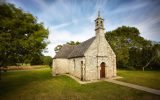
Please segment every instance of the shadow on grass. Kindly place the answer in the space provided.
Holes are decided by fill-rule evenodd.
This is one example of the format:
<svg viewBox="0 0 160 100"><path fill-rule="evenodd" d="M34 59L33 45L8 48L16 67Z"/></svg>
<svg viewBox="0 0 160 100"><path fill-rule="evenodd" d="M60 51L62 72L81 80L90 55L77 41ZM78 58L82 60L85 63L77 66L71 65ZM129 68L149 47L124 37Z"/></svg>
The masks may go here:
<svg viewBox="0 0 160 100"><path fill-rule="evenodd" d="M9 72L3 73L2 74L2 79L0 81L0 96L5 94L6 96L9 93L11 93L18 89L22 89L20 88L23 87L33 82L41 82L52 79L54 78L51 75L51 70L49 69L43 69L45 70L41 69L43 70L26 71ZM33 88L31 87L30 87L31 89Z"/></svg>

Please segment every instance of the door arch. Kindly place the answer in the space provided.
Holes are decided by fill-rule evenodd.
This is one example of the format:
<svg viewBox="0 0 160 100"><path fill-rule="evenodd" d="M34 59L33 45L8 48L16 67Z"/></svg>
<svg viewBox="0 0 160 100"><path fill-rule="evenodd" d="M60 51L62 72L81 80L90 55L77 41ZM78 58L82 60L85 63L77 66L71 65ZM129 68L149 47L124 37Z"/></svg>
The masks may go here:
<svg viewBox="0 0 160 100"><path fill-rule="evenodd" d="M105 78L105 63L103 61L100 65L101 69L100 70L100 78Z"/></svg>

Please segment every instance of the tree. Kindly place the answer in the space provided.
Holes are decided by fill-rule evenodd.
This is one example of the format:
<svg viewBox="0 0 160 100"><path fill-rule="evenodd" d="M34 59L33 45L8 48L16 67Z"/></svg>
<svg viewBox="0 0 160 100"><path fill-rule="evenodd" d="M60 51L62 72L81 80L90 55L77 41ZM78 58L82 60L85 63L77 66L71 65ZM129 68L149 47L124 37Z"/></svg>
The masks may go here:
<svg viewBox="0 0 160 100"><path fill-rule="evenodd" d="M75 41L77 42L72 41L65 43L71 45L77 45L81 43L77 41Z"/></svg>
<svg viewBox="0 0 160 100"><path fill-rule="evenodd" d="M144 71L146 68L151 69L160 69L160 46L159 44L155 44L157 45L154 45L150 47L146 47L141 49L135 48L131 48L129 51L129 64L130 66L134 66L134 68L138 69L142 69Z"/></svg>
<svg viewBox="0 0 160 100"><path fill-rule="evenodd" d="M57 45L54 49L55 52L57 53L62 47L62 45Z"/></svg>
<svg viewBox="0 0 160 100"><path fill-rule="evenodd" d="M35 57L36 58L42 55L42 52L43 50L46 46L48 42L46 40L48 36L48 30L44 28L43 23L39 23L37 22L37 18L32 15L32 14L25 12L21 9L17 8L12 4L6 3L4 3L0 5L0 48L0 66L16 65L16 63L20 63L31 62L34 58Z"/></svg>
<svg viewBox="0 0 160 100"><path fill-rule="evenodd" d="M116 29L112 31L108 32L107 32L105 36L109 43L113 49L116 55L117 59L117 64L118 68L122 68L131 67L129 63L130 63L129 60L129 52L130 48L135 48L139 49L147 47L150 47L151 45L151 41L145 40L142 36L141 38L140 33L138 29L134 27L130 27L122 26L123 27L119 27Z"/></svg>
<svg viewBox="0 0 160 100"><path fill-rule="evenodd" d="M150 65L152 64L152 65L156 65L156 64L159 65L159 67L160 67L160 45L159 44L154 45L150 50L151 52L150 53L151 53L151 57L148 58L148 61L146 63L145 66L142 67L143 70L144 72L145 68L147 68ZM160 69L160 68L159 69Z"/></svg>
<svg viewBox="0 0 160 100"><path fill-rule="evenodd" d="M150 58L150 50L149 52L150 47L146 48L138 49L140 48L133 48L135 47L129 49L129 60L128 65L132 67L137 69L141 69L143 67L141 66L145 66L144 65L148 59L149 56ZM145 57L144 55L145 53Z"/></svg>
<svg viewBox="0 0 160 100"><path fill-rule="evenodd" d="M49 56L42 56L41 58L44 66L45 65L49 65L51 68L52 64L52 58Z"/></svg>

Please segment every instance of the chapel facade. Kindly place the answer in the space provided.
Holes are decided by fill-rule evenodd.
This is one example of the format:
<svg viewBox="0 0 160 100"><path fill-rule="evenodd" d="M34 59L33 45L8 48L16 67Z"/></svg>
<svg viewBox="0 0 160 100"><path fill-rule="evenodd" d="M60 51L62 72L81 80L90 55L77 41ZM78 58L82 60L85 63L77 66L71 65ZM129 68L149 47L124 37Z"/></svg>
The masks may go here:
<svg viewBox="0 0 160 100"><path fill-rule="evenodd" d="M62 47L53 59L53 72L52 70L53 75L60 74L64 74L66 73L76 77L82 80L83 81L88 81L95 80L103 78L108 78L115 77L117 72L116 67L116 56L114 52L111 47L107 41L105 37L104 21L103 17L102 19L99 12L98 15L98 16L95 21L95 37L93 37L75 46L71 45L64 44Z"/></svg>

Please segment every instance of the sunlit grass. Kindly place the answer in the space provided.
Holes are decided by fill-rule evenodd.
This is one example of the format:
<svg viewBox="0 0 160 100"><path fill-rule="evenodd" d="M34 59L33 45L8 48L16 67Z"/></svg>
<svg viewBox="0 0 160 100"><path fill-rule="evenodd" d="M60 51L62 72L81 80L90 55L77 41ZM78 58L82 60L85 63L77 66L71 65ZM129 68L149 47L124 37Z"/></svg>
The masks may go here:
<svg viewBox="0 0 160 100"><path fill-rule="evenodd" d="M144 86L153 88L158 89L160 89L160 71L134 71L122 70L118 70L118 75L124 77L120 79L118 79L118 80L127 82L136 84Z"/></svg>
<svg viewBox="0 0 160 100"><path fill-rule="evenodd" d="M46 99L46 100L50 99L55 100L63 99L61 100L76 100L74 99L83 100L120 100L129 99L131 100L136 99L134 100L141 99L147 99L147 100L151 99L158 100L159 96L145 92L126 87L125 87L111 83L105 82L106 81L102 82L93 83L82 85L78 83L74 80L64 75L55 77L51 76L51 70L48 68L47 70L46 68L41 70L21 71L3 73L2 75L2 79L0 82L0 96L1 100L15 100L19 99L28 100L38 99L42 100Z"/></svg>

